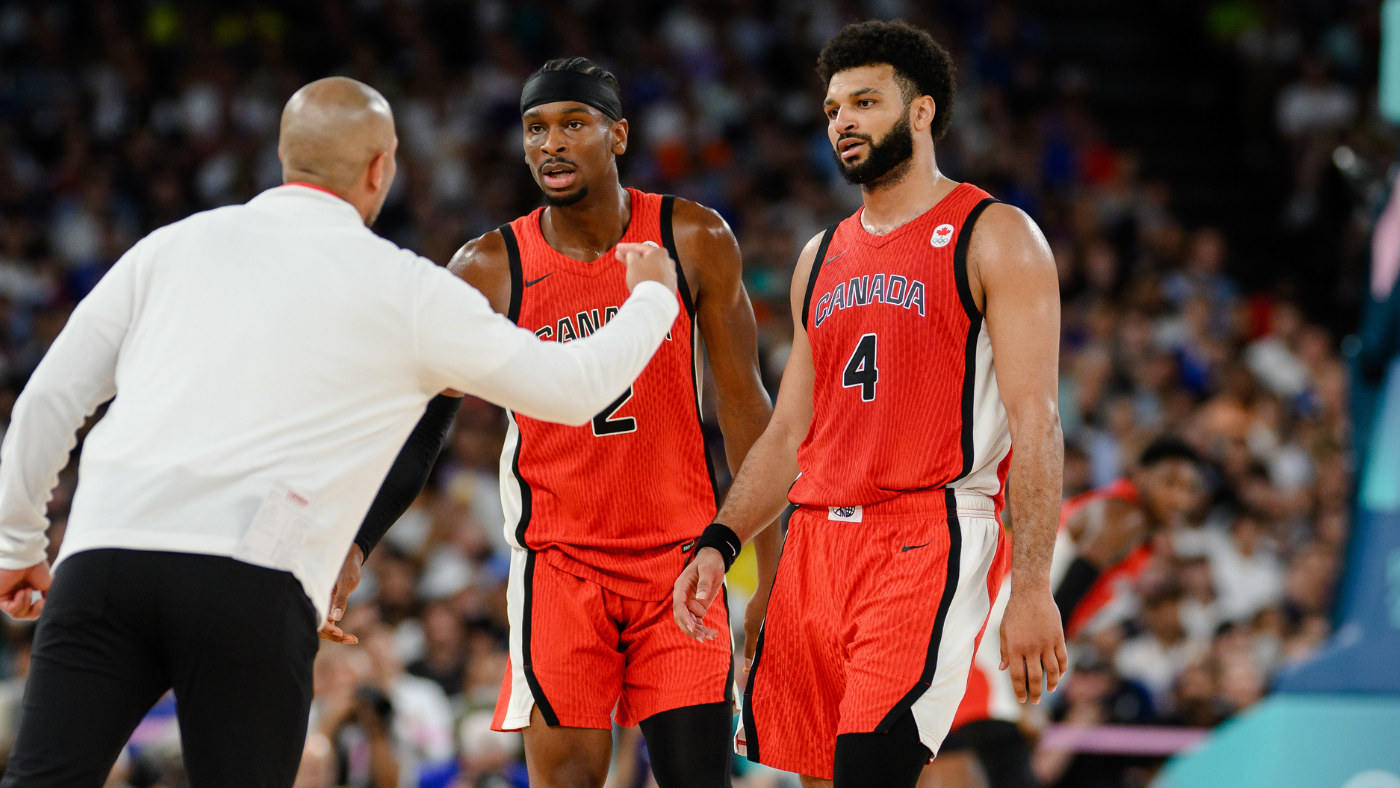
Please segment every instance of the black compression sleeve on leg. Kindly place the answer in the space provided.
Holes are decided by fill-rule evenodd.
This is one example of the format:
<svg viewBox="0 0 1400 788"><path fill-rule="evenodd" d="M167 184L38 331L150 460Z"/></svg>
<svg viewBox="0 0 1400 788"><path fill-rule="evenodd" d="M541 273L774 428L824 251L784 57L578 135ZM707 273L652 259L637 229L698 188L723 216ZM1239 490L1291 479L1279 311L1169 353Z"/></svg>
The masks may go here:
<svg viewBox="0 0 1400 788"><path fill-rule="evenodd" d="M1098 567L1081 557L1076 557L1067 570L1054 594L1054 600L1060 612L1063 627L1067 625L1076 608L1101 574Z"/></svg>
<svg viewBox="0 0 1400 788"><path fill-rule="evenodd" d="M834 764L834 788L914 788L931 755L930 749L922 743L912 712L906 711L891 727L887 733L850 733L837 736Z"/></svg>
<svg viewBox="0 0 1400 788"><path fill-rule="evenodd" d="M423 416L409 436L387 474L370 507L354 541L366 557L392 525L406 512L423 488L442 447L449 427L462 402L461 398L440 394L429 401Z"/></svg>
<svg viewBox="0 0 1400 788"><path fill-rule="evenodd" d="M646 741L657 788L730 788L734 710L729 701L678 708L654 715L639 723Z"/></svg>

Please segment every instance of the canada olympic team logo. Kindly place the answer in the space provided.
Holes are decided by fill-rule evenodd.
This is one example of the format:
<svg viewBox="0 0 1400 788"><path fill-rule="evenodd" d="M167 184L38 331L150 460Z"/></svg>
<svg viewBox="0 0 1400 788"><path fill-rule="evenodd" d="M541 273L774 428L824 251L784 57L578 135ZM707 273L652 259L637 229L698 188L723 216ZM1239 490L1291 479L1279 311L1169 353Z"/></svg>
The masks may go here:
<svg viewBox="0 0 1400 788"><path fill-rule="evenodd" d="M955 228L950 224L943 224L936 227L930 241L931 245L936 248L941 248L947 245L952 239Z"/></svg>

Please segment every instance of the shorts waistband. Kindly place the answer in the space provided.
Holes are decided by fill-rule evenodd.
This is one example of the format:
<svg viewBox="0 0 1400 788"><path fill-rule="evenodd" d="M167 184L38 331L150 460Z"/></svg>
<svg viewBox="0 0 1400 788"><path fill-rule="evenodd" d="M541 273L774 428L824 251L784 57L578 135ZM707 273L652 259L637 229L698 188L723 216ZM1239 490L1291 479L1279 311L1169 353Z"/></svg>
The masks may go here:
<svg viewBox="0 0 1400 788"><path fill-rule="evenodd" d="M957 513L965 517L995 517L996 503L994 499L984 494L972 491L940 488L904 493L886 500L864 505L828 506L828 519L842 521L861 522L866 517L880 517L937 514L947 513L948 508L948 493L952 492ZM824 507L810 505L802 505L815 513Z"/></svg>

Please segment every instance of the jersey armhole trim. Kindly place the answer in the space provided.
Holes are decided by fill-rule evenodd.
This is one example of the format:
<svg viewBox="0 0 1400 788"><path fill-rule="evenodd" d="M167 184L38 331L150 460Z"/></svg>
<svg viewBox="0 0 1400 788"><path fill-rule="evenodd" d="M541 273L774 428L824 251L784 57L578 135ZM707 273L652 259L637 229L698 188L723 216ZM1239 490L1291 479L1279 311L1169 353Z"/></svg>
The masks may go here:
<svg viewBox="0 0 1400 788"><path fill-rule="evenodd" d="M508 256L511 285L511 291L507 313L508 319L513 323L518 324L520 314L523 291L523 270L519 245L510 224L503 224L498 229L502 236L506 246Z"/></svg>
<svg viewBox="0 0 1400 788"><path fill-rule="evenodd" d="M954 249L954 275L960 300L968 318L975 322L981 319L982 313L977 307L971 293L967 265L967 256L973 230L976 222L984 210L990 205L999 201L991 197L987 197L976 204L968 214L963 223Z"/></svg>
<svg viewBox="0 0 1400 788"><path fill-rule="evenodd" d="M988 206L998 201L989 196L976 204L964 220L954 251L954 274L959 297L969 321L965 350L965 363L961 397L960 416L961 420L960 447L963 460L959 475L950 484L962 481L972 472L976 449L973 425L978 343L984 317L972 298L967 269L967 255L973 229L978 218Z"/></svg>
<svg viewBox="0 0 1400 788"><path fill-rule="evenodd" d="M808 330L808 324L810 303L825 256L835 232L840 224L833 224L826 229L809 273L809 278L805 292L801 316L801 324L804 331Z"/></svg>
<svg viewBox="0 0 1400 788"><path fill-rule="evenodd" d="M660 210L660 230L663 246L674 261L677 277L678 291L689 316L694 320L696 313L696 307L680 261L680 257L674 240L673 223L673 216L675 195L663 195Z"/></svg>

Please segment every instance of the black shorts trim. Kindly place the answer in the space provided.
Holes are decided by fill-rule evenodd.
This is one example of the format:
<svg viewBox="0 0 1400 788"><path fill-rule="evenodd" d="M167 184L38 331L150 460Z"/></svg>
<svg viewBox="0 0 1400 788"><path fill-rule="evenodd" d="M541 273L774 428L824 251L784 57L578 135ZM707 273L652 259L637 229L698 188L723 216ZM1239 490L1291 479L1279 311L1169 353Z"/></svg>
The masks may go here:
<svg viewBox="0 0 1400 788"><path fill-rule="evenodd" d="M559 720L543 691L533 669L531 643L533 600L533 582L537 551L528 550L524 575L524 595L522 621L522 668L535 703L547 725L553 727L559 726Z"/></svg>
<svg viewBox="0 0 1400 788"><path fill-rule="evenodd" d="M955 490L945 487L945 494L949 535L949 547L944 587L929 643L925 664L919 680L887 714L875 729L875 733L886 733L930 687L938 662L939 649L943 636L948 611L959 582L960 562L962 548L961 527L958 517Z"/></svg>
<svg viewBox="0 0 1400 788"><path fill-rule="evenodd" d="M742 720L746 736L746 758L751 762L760 763L759 747L757 730L752 708L752 693L763 651L768 623L766 615L761 625L755 648L755 653L749 671L748 679L743 693ZM786 544L786 534L785 534L779 557L773 586L769 593L770 604L776 589L778 580L782 568L782 559Z"/></svg>

